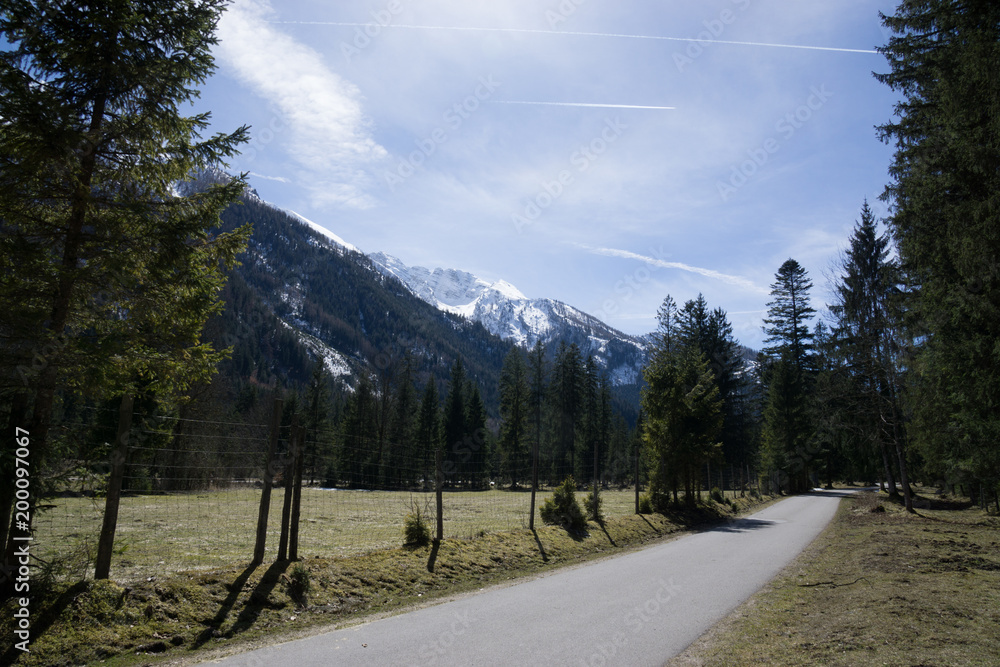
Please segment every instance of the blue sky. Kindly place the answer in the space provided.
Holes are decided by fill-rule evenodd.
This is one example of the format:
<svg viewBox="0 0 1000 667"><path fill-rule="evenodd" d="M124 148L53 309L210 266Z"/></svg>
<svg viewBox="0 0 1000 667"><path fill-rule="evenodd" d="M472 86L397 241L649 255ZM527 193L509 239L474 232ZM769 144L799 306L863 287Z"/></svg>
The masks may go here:
<svg viewBox="0 0 1000 667"><path fill-rule="evenodd" d="M600 317L626 333L653 331L657 307L668 293L681 303L703 292L710 306L725 308L741 342L756 347L774 273L788 256L797 259L814 279L814 307L826 304L832 267L847 240L865 197L882 216L881 195L892 150L878 140L875 127L891 118L894 95L870 75L888 68L874 48L887 40L877 12L893 13L892 1L782 2L759 0L719 0L681 3L646 0L501 0L467 3L426 0L383 0L336 3L313 0L236 0L220 22L216 74L203 86L198 108L211 110L218 131L251 124L253 140L229 168L247 172L262 198L312 219L367 252L384 251L411 265L465 269L489 280L506 279L530 297L556 298Z"/></svg>

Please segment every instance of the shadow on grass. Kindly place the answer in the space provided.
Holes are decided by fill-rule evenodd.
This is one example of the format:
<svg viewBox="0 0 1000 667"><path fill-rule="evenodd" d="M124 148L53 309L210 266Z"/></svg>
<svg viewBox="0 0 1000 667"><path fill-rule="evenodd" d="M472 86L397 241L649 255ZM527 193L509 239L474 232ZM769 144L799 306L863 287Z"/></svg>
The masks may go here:
<svg viewBox="0 0 1000 667"><path fill-rule="evenodd" d="M246 583L253 572L257 570L257 565L251 564L228 586L229 593L208 626L199 634L192 647L199 648L212 638L215 632L227 619Z"/></svg>
<svg viewBox="0 0 1000 667"><path fill-rule="evenodd" d="M603 520L597 522L605 536L606 536L611 546L616 547L618 546L614 540L607 531Z"/></svg>
<svg viewBox="0 0 1000 667"><path fill-rule="evenodd" d="M292 561L277 561L268 568L254 588L247 603L240 612L231 630L231 634L236 634L252 628L263 609L268 607L268 599L271 593L277 585L285 571L292 565ZM197 648L212 638L217 626L207 628L199 636L192 648ZM234 583L233 590L227 600L234 599L238 595L237 582L241 582L239 588L245 585L246 579L243 575L250 576L245 571Z"/></svg>
<svg viewBox="0 0 1000 667"><path fill-rule="evenodd" d="M432 541L432 545L430 553L428 560L427 568L429 572L433 573L438 554L440 547L440 541L436 539Z"/></svg>
<svg viewBox="0 0 1000 667"><path fill-rule="evenodd" d="M92 582L80 581L68 588L50 605L46 605L42 613L31 619L30 637L32 641L44 634L59 617L73 602L77 597L86 592ZM0 656L0 664L8 665L13 664L14 660L23 653L13 645L18 640L12 636L10 648Z"/></svg>
<svg viewBox="0 0 1000 667"><path fill-rule="evenodd" d="M532 527L531 531L538 546L541 555L544 563L549 561L548 555L547 555L536 530Z"/></svg>

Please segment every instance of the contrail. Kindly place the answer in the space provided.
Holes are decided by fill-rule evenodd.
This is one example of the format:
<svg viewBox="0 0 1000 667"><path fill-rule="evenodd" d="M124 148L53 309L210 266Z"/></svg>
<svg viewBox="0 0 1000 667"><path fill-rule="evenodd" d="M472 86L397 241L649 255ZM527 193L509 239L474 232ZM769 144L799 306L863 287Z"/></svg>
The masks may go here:
<svg viewBox="0 0 1000 667"><path fill-rule="evenodd" d="M641 255L630 251L610 248L597 248L581 245L581 247L595 254L607 256L638 260L653 266L682 270L718 280L759 293L767 294L768 290L760 287L746 278L723 273L709 269L693 266L678 262L671 262Z"/></svg>
<svg viewBox="0 0 1000 667"><path fill-rule="evenodd" d="M724 40L673 37L650 35L547 30L541 29L449 26L412 25L407 24L391 24L383 27L419 30L437 30L487 32L498 32L553 35L632 39L685 42L694 42L702 44L722 44L776 48L783 48L852 53L877 54L876 50L854 49L835 47ZM354 27L365 27L373 24L368 23L313 21L270 21L270 23L305 25L320 25Z"/></svg>
<svg viewBox="0 0 1000 667"><path fill-rule="evenodd" d="M494 100L490 103L503 104L528 105L541 105L556 106L579 107L614 108L631 109L673 110L677 107L669 106L656 106L636 105L616 104L594 103L568 102L523 101Z"/></svg>

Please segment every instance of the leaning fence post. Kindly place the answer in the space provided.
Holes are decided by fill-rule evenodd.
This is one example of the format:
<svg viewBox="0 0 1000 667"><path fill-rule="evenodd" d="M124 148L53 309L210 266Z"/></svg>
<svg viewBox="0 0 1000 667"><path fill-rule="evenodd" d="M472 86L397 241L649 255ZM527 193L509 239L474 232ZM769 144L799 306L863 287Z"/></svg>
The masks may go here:
<svg viewBox="0 0 1000 667"><path fill-rule="evenodd" d="M440 449L435 452L436 500L436 541L439 542L443 539L443 497L442 493L443 487L442 458L442 453Z"/></svg>
<svg viewBox="0 0 1000 667"><path fill-rule="evenodd" d="M295 431L298 423L297 415L293 415L293 422L289 439L289 446L285 456L285 465L283 470L284 480L284 493L278 556L276 560L281 561L287 560L290 518L293 491L294 469L294 458L288 458L294 456Z"/></svg>
<svg viewBox="0 0 1000 667"><path fill-rule="evenodd" d="M281 398L274 398L270 427L268 450L266 455L263 479L263 486L260 503L255 546L252 564L257 566L263 562L266 544L266 537L273 482L273 462L277 445L283 402Z"/></svg>
<svg viewBox="0 0 1000 667"><path fill-rule="evenodd" d="M293 561L298 560L298 540L300 513L303 466L303 454L305 429L297 424L292 429L293 455L293 464L292 468L294 472L289 538L289 560Z"/></svg>
<svg viewBox="0 0 1000 667"><path fill-rule="evenodd" d="M95 579L108 579L120 501L120 495L130 432L134 399L130 394L122 397L119 413L119 425L111 462L112 468L107 490L106 505L101 533L99 538L98 551L95 567Z"/></svg>

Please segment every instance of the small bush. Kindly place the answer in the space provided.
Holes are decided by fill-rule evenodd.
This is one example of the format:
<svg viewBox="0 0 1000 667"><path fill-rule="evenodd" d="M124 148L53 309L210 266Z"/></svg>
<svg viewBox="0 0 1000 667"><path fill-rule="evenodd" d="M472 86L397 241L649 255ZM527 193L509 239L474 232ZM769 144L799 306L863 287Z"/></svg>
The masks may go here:
<svg viewBox="0 0 1000 667"><path fill-rule="evenodd" d="M289 572L286 584L287 594L299 605L306 605L308 594L311 588L311 580L309 570L303 565L297 562Z"/></svg>
<svg viewBox="0 0 1000 667"><path fill-rule="evenodd" d="M654 512L652 499L648 493L640 495L639 504L639 514L651 514Z"/></svg>
<svg viewBox="0 0 1000 667"><path fill-rule="evenodd" d="M724 504L725 500L722 491L717 487L712 487L710 494L710 498L714 501L720 504Z"/></svg>
<svg viewBox="0 0 1000 667"><path fill-rule="evenodd" d="M603 523L604 519L602 508L603 501L599 492L595 492L595 490L591 490L585 498L584 503L584 507L587 518L601 524Z"/></svg>
<svg viewBox="0 0 1000 667"><path fill-rule="evenodd" d="M410 513L405 517L404 524L404 545L420 547L427 546L431 541L431 536L430 529L420 509L420 507L414 504Z"/></svg>
<svg viewBox="0 0 1000 667"><path fill-rule="evenodd" d="M585 531L587 521L583 511L575 497L576 484L572 477L567 477L565 481L555 489L554 493L541 504L540 515L544 523L555 525L560 525L572 531Z"/></svg>

